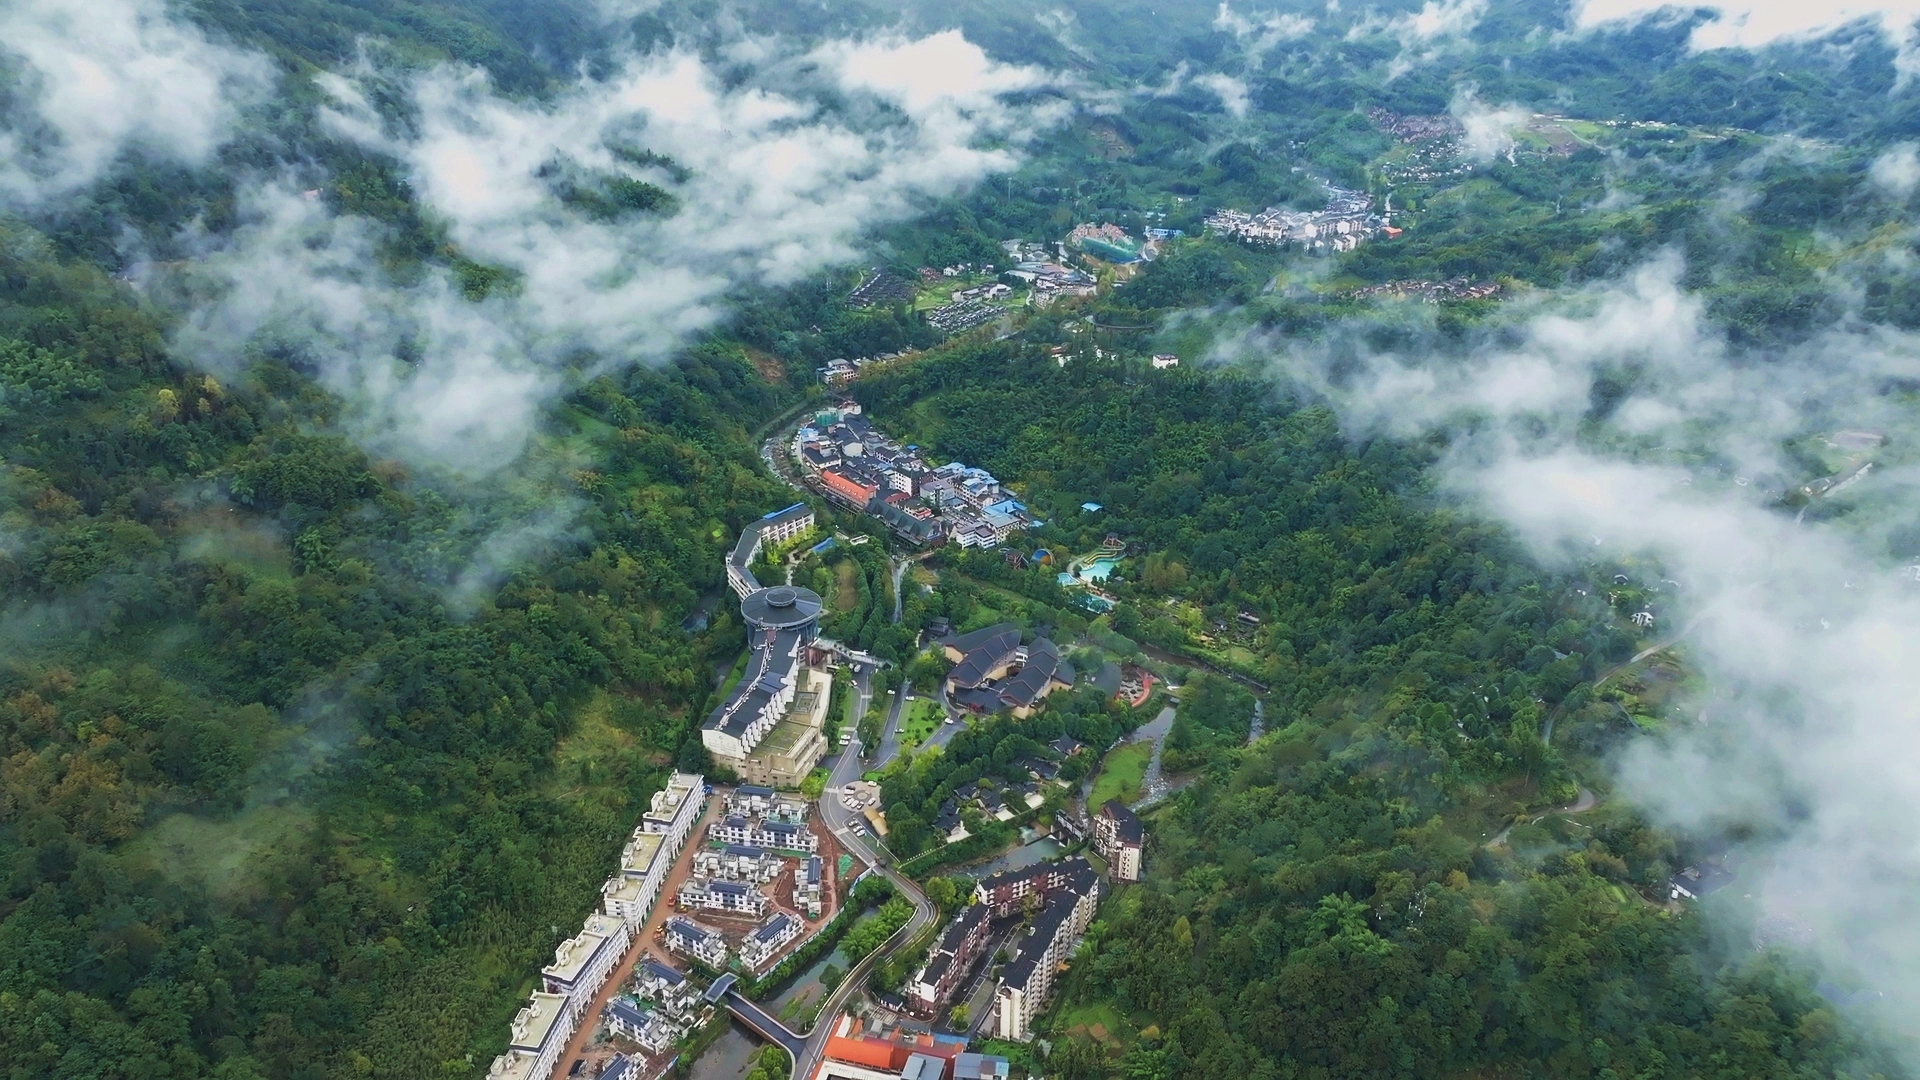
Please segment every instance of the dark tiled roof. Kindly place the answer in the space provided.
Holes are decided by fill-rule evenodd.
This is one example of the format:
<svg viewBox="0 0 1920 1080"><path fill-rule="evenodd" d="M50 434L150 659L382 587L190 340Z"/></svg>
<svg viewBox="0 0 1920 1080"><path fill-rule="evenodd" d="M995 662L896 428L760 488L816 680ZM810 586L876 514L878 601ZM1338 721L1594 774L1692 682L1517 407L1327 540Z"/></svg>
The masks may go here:
<svg viewBox="0 0 1920 1080"><path fill-rule="evenodd" d="M1047 638L1039 638L1028 646L1026 660L1020 672L1011 678L1001 687L1000 696L1005 703L1016 708L1029 706L1045 695L1051 682L1063 664L1056 646ZM1069 665L1066 680L1071 681L1071 669Z"/></svg>
<svg viewBox="0 0 1920 1080"><path fill-rule="evenodd" d="M666 926L669 933L698 942L721 938L717 932L694 921L681 916L674 916L668 919Z"/></svg>
<svg viewBox="0 0 1920 1080"><path fill-rule="evenodd" d="M755 930L752 935L755 940L764 943L772 942L788 929L793 920L785 913L777 913L764 924Z"/></svg>
<svg viewBox="0 0 1920 1080"><path fill-rule="evenodd" d="M630 1026L637 1028L644 1026L648 1019L646 1011L621 998L613 998L605 1008L604 1015L611 1019L616 1019Z"/></svg>
<svg viewBox="0 0 1920 1080"><path fill-rule="evenodd" d="M1030 984L1036 969L1052 943L1070 917L1078 901L1078 896L1063 892L1051 897L1034 921L1031 934L1021 942L1019 953L1002 973L1003 982L1024 988Z"/></svg>
<svg viewBox="0 0 1920 1080"><path fill-rule="evenodd" d="M735 688L733 695L710 714L703 727L709 730L719 730L738 738L762 712L786 681L794 678L799 661L795 654L801 637L799 630L759 631L749 637L752 651L747 670Z"/></svg>
<svg viewBox="0 0 1920 1080"><path fill-rule="evenodd" d="M939 944L939 949L949 952L957 952L960 946L988 916L988 909L984 904L975 903L969 905L953 922L944 933Z"/></svg>
<svg viewBox="0 0 1920 1080"><path fill-rule="evenodd" d="M656 959L649 957L644 962L644 971L649 977L661 980L672 986L677 986L685 983L685 977L680 972Z"/></svg>
<svg viewBox="0 0 1920 1080"><path fill-rule="evenodd" d="M776 793L773 788L763 786L743 784L736 788L736 794L745 797L755 797L767 799L773 798Z"/></svg>
<svg viewBox="0 0 1920 1080"><path fill-rule="evenodd" d="M1101 807L1101 815L1116 822L1116 832L1122 842L1134 845L1143 844L1144 830L1142 822L1131 810L1117 800L1110 800Z"/></svg>
<svg viewBox="0 0 1920 1080"><path fill-rule="evenodd" d="M951 965L953 957L950 953L940 952L931 957L927 963L922 976L922 981L937 986Z"/></svg>
<svg viewBox="0 0 1920 1080"><path fill-rule="evenodd" d="M969 652L1010 631L1018 633L1018 625L1009 621L945 639L940 643L963 653Z"/></svg>

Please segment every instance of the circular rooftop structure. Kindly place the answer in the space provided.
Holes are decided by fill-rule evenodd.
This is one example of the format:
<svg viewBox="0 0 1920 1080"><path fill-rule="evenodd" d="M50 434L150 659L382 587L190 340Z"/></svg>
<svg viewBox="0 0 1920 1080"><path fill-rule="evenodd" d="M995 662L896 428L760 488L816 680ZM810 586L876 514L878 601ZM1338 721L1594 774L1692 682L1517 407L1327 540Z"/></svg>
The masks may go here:
<svg viewBox="0 0 1920 1080"><path fill-rule="evenodd" d="M825 608L821 597L810 589L794 586L781 585L761 589L747 595L741 602L742 615L750 624L766 629L785 629L796 628L817 621Z"/></svg>

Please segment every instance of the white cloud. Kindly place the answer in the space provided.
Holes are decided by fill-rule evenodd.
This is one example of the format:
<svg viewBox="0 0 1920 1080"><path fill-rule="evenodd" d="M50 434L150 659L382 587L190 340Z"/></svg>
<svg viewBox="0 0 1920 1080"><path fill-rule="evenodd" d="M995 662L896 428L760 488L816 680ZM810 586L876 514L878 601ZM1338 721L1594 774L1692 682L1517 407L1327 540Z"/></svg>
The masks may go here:
<svg viewBox="0 0 1920 1080"><path fill-rule="evenodd" d="M89 0L85 5L55 0L13 0L0 7L0 51L18 59L20 74L14 111L0 120L0 199L27 205L82 187L100 176L122 150L131 147L190 165L202 165L231 134L242 106L265 95L272 69L261 56L210 41L200 30L171 21L161 0Z"/></svg>
<svg viewBox="0 0 1920 1080"><path fill-rule="evenodd" d="M1805 0L1712 0L1708 2L1677 4L1667 0L1585 0L1577 6L1576 26L1585 30L1610 23L1635 21L1655 14L1683 14L1701 7L1715 12L1713 18L1696 26L1690 37L1690 47L1700 51L1725 48L1757 48L1785 40L1815 38L1861 21L1877 21L1899 53L1895 63L1903 79L1915 73L1917 61L1913 49L1913 24L1920 15L1920 0L1840 0L1830 3L1812 3Z"/></svg>
<svg viewBox="0 0 1920 1080"><path fill-rule="evenodd" d="M1303 37L1312 32L1315 22L1312 18L1299 14L1264 12L1244 15L1233 10L1229 3L1221 2L1212 26L1233 35L1243 44L1250 64L1258 67L1266 53L1282 42Z"/></svg>
<svg viewBox="0 0 1920 1080"><path fill-rule="evenodd" d="M1517 310L1517 325L1472 349L1381 355L1352 340L1311 349L1274 340L1282 371L1333 401L1350 429L1413 435L1447 431L1450 448L1439 469L1444 489L1505 522L1549 564L1645 556L1684 588L1656 600L1656 635L1685 631L1686 656L1708 687L1674 716L1667 736L1636 738L1621 765L1621 790L1667 824L1710 832L1737 826L1747 831L1733 903L1751 903L1773 939L1799 937L1838 981L1882 994L1875 1008L1894 1031L1920 1028L1920 847L1895 808L1920 803L1920 567L1902 568L1884 555L1894 527L1911 524L1920 471L1902 463L1916 429L1906 406L1884 390L1920 378L1920 337L1886 328L1838 330L1760 359L1735 353L1698 298L1679 288L1683 266L1669 255L1615 281ZM1778 503L1809 478L1804 458L1787 453L1788 443L1823 445L1825 435L1871 451L1881 464L1839 499L1855 508L1828 525L1799 519ZM1634 378L1612 414L1594 412L1598 386L1626 371ZM1888 435L1877 450L1873 439L1839 431Z"/></svg>
<svg viewBox="0 0 1920 1080"><path fill-rule="evenodd" d="M1228 113L1237 119L1245 119L1249 105L1248 88L1242 80L1222 73L1208 73L1195 78L1192 82L1217 94Z"/></svg>
<svg viewBox="0 0 1920 1080"><path fill-rule="evenodd" d="M1475 86L1465 85L1457 89L1450 104L1449 112L1462 126L1462 146L1469 156L1483 163L1501 156L1510 156L1515 148L1514 134L1526 126L1532 115L1530 111L1514 104L1490 106L1479 100Z"/></svg>
<svg viewBox="0 0 1920 1080"><path fill-rule="evenodd" d="M1895 145L1877 157L1870 166L1869 177L1872 182L1897 198L1906 199L1920 186L1920 155L1914 143L1908 142Z"/></svg>
<svg viewBox="0 0 1920 1080"><path fill-rule="evenodd" d="M472 304L443 273L406 287L382 279L371 256L376 233L368 222L330 218L314 203L273 188L254 194L246 209L251 223L213 264L228 280L223 296L195 316L185 337L197 354L237 358L260 335L296 340L350 404L362 438L402 456L476 474L496 469L520 453L546 402L585 375L631 363L663 361L686 338L721 319L729 293L745 284L783 284L856 257L863 232L1015 165L1020 140L1067 114L1058 97L1010 105L1009 96L1048 87L1052 78L1036 69L997 64L955 32L914 39L898 37L827 43L804 53L770 42L759 67L720 74L690 52L635 57L610 78L585 79L547 105L498 97L483 72L439 67L411 83L415 116L406 135L388 134L351 78L328 77L333 131L401 159L417 196L468 258L516 272L518 290ZM618 175L670 185L679 199L678 213L607 220L561 201L555 175ZM685 183L621 156L642 150L669 157L689 174Z"/></svg>
<svg viewBox="0 0 1920 1080"><path fill-rule="evenodd" d="M1476 28L1487 8L1487 0L1427 0L1419 10L1390 18L1371 16L1356 23L1347 33L1352 40L1382 34L1399 42L1400 52L1388 63L1388 79L1398 78L1418 64L1432 62Z"/></svg>

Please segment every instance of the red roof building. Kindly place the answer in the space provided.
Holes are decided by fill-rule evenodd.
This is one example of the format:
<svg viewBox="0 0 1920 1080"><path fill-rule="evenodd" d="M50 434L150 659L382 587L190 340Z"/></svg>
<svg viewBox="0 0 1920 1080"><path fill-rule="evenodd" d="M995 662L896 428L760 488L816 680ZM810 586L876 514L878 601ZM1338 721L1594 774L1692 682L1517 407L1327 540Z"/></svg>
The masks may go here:
<svg viewBox="0 0 1920 1080"><path fill-rule="evenodd" d="M824 469L819 475L822 482L829 491L863 509L870 503L877 491L876 487L859 483L835 468Z"/></svg>

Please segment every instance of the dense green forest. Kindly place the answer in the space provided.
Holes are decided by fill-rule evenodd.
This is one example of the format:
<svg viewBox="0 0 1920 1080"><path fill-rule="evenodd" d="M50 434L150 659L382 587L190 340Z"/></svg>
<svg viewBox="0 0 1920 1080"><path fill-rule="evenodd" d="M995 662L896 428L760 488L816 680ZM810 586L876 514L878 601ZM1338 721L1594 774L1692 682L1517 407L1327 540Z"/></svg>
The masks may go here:
<svg viewBox="0 0 1920 1080"><path fill-rule="evenodd" d="M613 23L585 0L193 0L168 10L222 42L265 54L274 84L204 165L130 148L88 187L5 205L0 234L0 1036L10 1078L475 1077L497 1051L538 967L589 907L640 807L669 767L705 765L690 728L741 647L721 563L742 525L794 497L760 465L757 442L814 391L813 367L831 357L928 350L853 391L885 427L1011 480L1049 523L1043 542L1078 552L1116 531L1141 551L1115 577L1110 615L1077 610L1045 570L943 555L939 588L908 593L896 625L882 544L842 550L799 571L835 603L829 632L906 663L925 620L980 621L1008 603L1062 637L1197 650L1196 624L1251 613L1261 629L1231 667L1266 686L1267 737L1247 748L1251 696L1222 677L1192 683L1166 752L1196 782L1152 816L1152 873L1105 912L1057 1010L1056 1077L1903 1075L1784 960L1718 953L1701 918L1649 902L1690 850L1612 803L1583 831L1532 817L1595 785L1647 706L1588 684L1639 643L1582 574L1540 570L1500 528L1449 507L1429 475L1441 445L1344 434L1330 409L1245 367L1148 369L1143 355L1254 327L1311 340L1348 333L1407 348L1500 326L1501 303L1448 304L1414 317L1351 297L1353 288L1402 278L1497 277L1520 295L1604 280L1668 248L1740 344L1792 341L1855 319L1920 326L1904 194L1872 177L1874 158L1915 123L1883 36L1699 53L1686 47L1691 15L1571 36L1562 4L1498 3L1440 59L1388 75L1400 46L1333 8L1253 61L1213 0L1076 5L1060 24L1003 1L640 4ZM314 76L366 64L381 116L400 132L416 119L398 86L440 61L482 66L507 100L547 101L639 51L677 46L737 73L740 30L809 41L958 27L998 60L1068 73L1084 107L1020 145L1017 168L863 229L861 263L897 270L999 258L1003 239L1052 242L1081 220L1192 232L1121 291L1023 317L1014 337L948 341L907 305L848 306L856 261L792 281L740 280L714 302L727 316L676 339L669 357L568 356L565 383L514 465L480 479L395 457L356 439L347 402L295 345L249 340L237 370L179 347L195 258L237 229L247 192L272 174L374 236L369 273L400 288L445 273L474 311L517 293L523 271L472 259L396 157L336 134ZM1196 235L1211 209L1318 205L1326 179L1385 194L1380 166L1400 151L1365 110L1443 114L1469 81L1482 99L1686 129L1605 134L1575 153L1532 152L1403 193L1408 234L1336 260L1253 249ZM964 782L1020 783L1016 761L1062 733L1105 748L1144 718L1082 692L1058 695L1034 722L973 727L885 779L900 851L933 852L932 814ZM606 227L682 214L697 173L636 150L627 162L658 181L565 181L555 199ZM12 141L33 86L1 41L0 100ZM1241 79L1250 111L1168 75L1181 64ZM1115 1010L1126 1030L1091 1038L1072 1018L1087 1008ZM1075 329L1084 316L1157 330L1125 339Z"/></svg>

